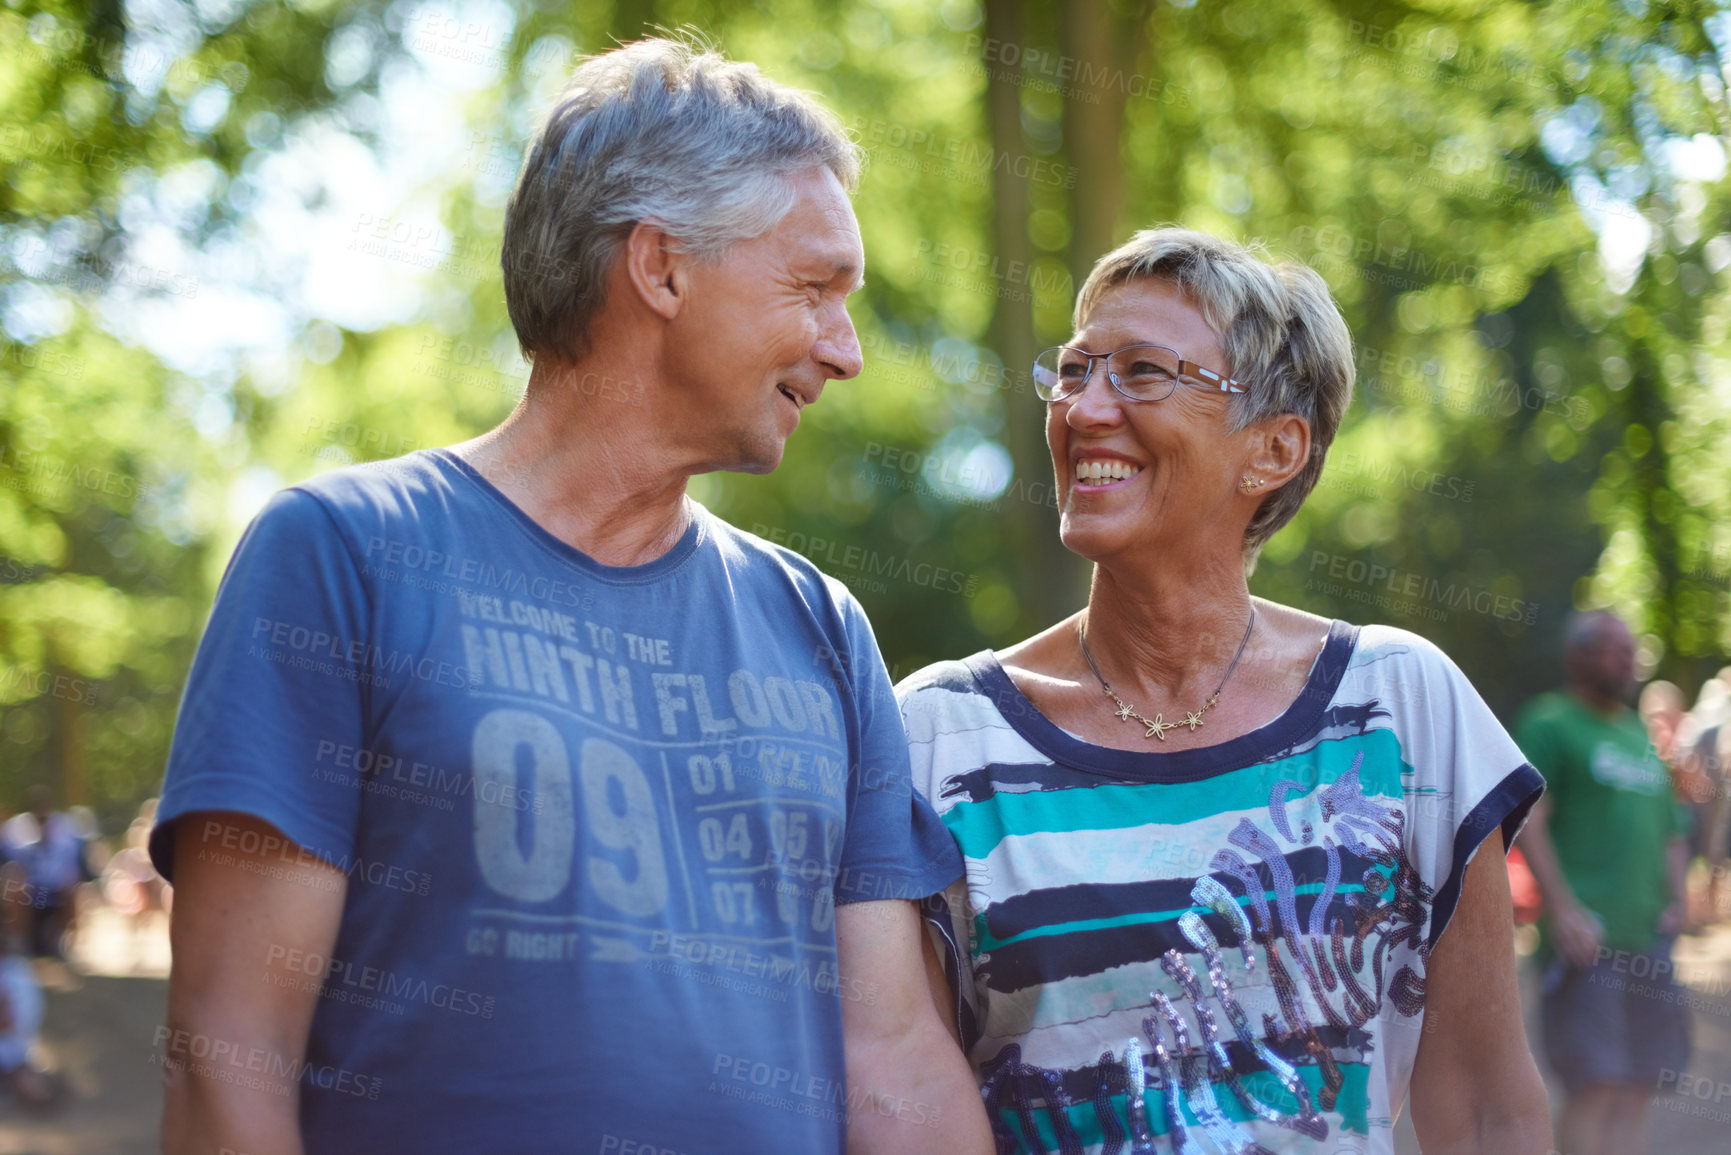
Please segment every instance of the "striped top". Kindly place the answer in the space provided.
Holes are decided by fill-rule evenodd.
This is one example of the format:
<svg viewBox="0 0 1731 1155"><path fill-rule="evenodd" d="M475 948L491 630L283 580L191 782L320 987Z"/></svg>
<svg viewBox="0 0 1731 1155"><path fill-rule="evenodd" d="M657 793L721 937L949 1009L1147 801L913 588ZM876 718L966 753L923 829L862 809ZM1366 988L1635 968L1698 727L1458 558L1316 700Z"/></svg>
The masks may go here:
<svg viewBox="0 0 1731 1155"><path fill-rule="evenodd" d="M1507 845L1544 785L1458 668L1428 641L1402 630L1335 622L1297 700L1267 726L1214 746L1167 752L1121 751L1085 743L1042 716L989 652L925 668L898 686L915 780L963 850L967 875L927 907L957 997L958 1028L981 1083L1000 1151L1140 1155L1145 1152L1392 1152L1392 1130L1416 1056L1424 1013L1426 960L1453 912L1469 855L1499 825ZM1142 1111L1127 1111L1129 1088L1141 1089Z"/></svg>

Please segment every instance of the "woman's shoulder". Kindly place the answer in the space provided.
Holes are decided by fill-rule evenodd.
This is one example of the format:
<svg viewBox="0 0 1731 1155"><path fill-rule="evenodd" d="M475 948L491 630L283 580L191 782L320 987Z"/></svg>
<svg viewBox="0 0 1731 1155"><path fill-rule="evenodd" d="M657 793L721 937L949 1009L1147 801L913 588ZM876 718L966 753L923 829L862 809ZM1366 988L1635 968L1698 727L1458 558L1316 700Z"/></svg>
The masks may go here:
<svg viewBox="0 0 1731 1155"><path fill-rule="evenodd" d="M946 695L980 693L976 670L981 663L990 660L992 652L984 650L962 659L941 660L919 668L895 684L895 694L905 713L913 703L927 704Z"/></svg>
<svg viewBox="0 0 1731 1155"><path fill-rule="evenodd" d="M1292 644L1294 653L1304 652L1340 672L1333 697L1353 699L1366 694L1391 707L1404 702L1420 710L1438 703L1450 703L1475 692L1461 668L1434 642L1410 630L1379 623L1358 624L1322 617L1301 610L1258 599L1258 612L1276 618L1284 639ZM1317 637L1326 639L1320 653L1315 648Z"/></svg>
<svg viewBox="0 0 1731 1155"><path fill-rule="evenodd" d="M940 744L953 748L952 752L981 743L994 747L1008 740L1021 744L1013 719L1027 712L1027 704L992 651L985 650L960 660L941 661L922 668L896 684L895 691L911 749Z"/></svg>
<svg viewBox="0 0 1731 1155"><path fill-rule="evenodd" d="M1075 648L1080 611L1056 622L1049 627L995 653L996 658L1007 669L1043 669L1056 664L1056 655Z"/></svg>
<svg viewBox="0 0 1731 1155"><path fill-rule="evenodd" d="M1343 639L1351 643L1352 665L1387 662L1410 669L1417 665L1452 665L1444 652L1429 640L1409 630L1379 623L1359 624L1331 618L1259 597L1254 599L1259 621L1263 621L1297 652L1316 654L1316 639Z"/></svg>
<svg viewBox="0 0 1731 1155"><path fill-rule="evenodd" d="M1078 646L1080 612L1062 619L1043 630L991 655L996 667L1003 672L1006 689L1010 684L1017 688L1017 697L1038 703L1054 688L1062 688L1073 674L1065 669L1080 653ZM1015 706L1022 707L1023 701L1016 701Z"/></svg>
<svg viewBox="0 0 1731 1155"><path fill-rule="evenodd" d="M1396 728L1429 723L1441 711L1450 716L1490 717L1468 675L1436 643L1412 631L1375 623L1355 627L1356 639L1336 697L1375 699L1394 716Z"/></svg>
<svg viewBox="0 0 1731 1155"><path fill-rule="evenodd" d="M961 660L940 661L922 668L897 684L896 691L906 710L909 701L918 697L960 692L991 698L999 688L998 681L1019 681L1022 673L1043 671L1057 666L1057 655L1066 647L1075 647L1076 614L1000 651L984 650Z"/></svg>
<svg viewBox="0 0 1731 1155"><path fill-rule="evenodd" d="M1352 627L1356 631L1353 665L1387 664L1389 668L1409 675L1421 672L1450 677L1461 676L1458 667L1436 643L1410 630L1378 623L1371 623Z"/></svg>

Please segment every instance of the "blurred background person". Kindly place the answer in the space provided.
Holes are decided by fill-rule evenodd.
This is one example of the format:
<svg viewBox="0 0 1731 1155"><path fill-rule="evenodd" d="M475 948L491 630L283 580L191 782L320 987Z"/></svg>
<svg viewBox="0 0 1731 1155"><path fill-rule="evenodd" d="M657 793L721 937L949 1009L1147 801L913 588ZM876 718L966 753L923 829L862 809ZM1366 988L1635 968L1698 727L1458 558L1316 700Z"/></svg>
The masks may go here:
<svg viewBox="0 0 1731 1155"><path fill-rule="evenodd" d="M143 970L150 953L150 940L153 935L167 933L166 922L172 891L154 867L148 855L148 836L153 825L157 799L145 800L124 836L122 847L109 858L101 874L100 889L103 900L126 920L129 930L128 941L133 972Z"/></svg>
<svg viewBox="0 0 1731 1155"><path fill-rule="evenodd" d="M1688 1019L1669 980L1672 944L1685 919L1686 822L1672 792L1670 777L1629 701L1634 690L1634 638L1619 617L1603 611L1573 615L1565 630L1566 688L1541 694L1524 708L1515 726L1515 739L1548 784L1520 840L1545 902L1539 955L1545 966L1541 1012L1545 1052L1567 1091L1556 1134L1558 1149L1572 1155L1639 1155L1647 1150L1647 1111L1663 1070L1681 1071L1690 1053Z"/></svg>
<svg viewBox="0 0 1731 1155"><path fill-rule="evenodd" d="M1706 833L1711 823L1711 789L1692 754L1691 746L1682 740L1689 719L1684 692L1674 683L1660 678L1642 687L1637 702L1637 711L1654 752L1665 765L1670 777L1674 799L1684 806L1685 838L1692 855L1686 868L1685 881L1694 858L1705 856ZM1681 935L1697 934L1705 921L1698 911L1706 902L1691 899L1686 905Z"/></svg>
<svg viewBox="0 0 1731 1155"><path fill-rule="evenodd" d="M89 839L88 823L71 814L54 811L52 790L37 784L24 792L25 811L8 821L0 832L0 849L8 860L21 864L29 893L30 925L24 948L30 956L64 962L66 939L73 926L78 886L95 878L88 855Z"/></svg>
<svg viewBox="0 0 1731 1155"><path fill-rule="evenodd" d="M0 1079L19 1105L32 1111L53 1105L59 1098L63 1083L55 1076L39 1067L32 1059L44 1015L45 1000L27 952L36 922L34 907L27 902L30 886L24 865L9 861L0 867L0 892L6 899L0 911Z"/></svg>
<svg viewBox="0 0 1731 1155"><path fill-rule="evenodd" d="M1691 857L1704 860L1703 883L1691 896L1691 923L1708 924L1719 921L1722 884L1726 870L1728 830L1731 825L1731 809L1726 800L1725 761L1731 753L1731 732L1725 724L1731 712L1731 667L1726 667L1701 687L1695 706L1679 725L1678 742L1681 778L1692 814Z"/></svg>
<svg viewBox="0 0 1731 1155"><path fill-rule="evenodd" d="M1648 738L1661 760L1671 765L1676 754L1679 730L1686 716L1684 694L1673 682L1656 680L1647 684L1641 691L1638 704L1638 713L1648 734Z"/></svg>

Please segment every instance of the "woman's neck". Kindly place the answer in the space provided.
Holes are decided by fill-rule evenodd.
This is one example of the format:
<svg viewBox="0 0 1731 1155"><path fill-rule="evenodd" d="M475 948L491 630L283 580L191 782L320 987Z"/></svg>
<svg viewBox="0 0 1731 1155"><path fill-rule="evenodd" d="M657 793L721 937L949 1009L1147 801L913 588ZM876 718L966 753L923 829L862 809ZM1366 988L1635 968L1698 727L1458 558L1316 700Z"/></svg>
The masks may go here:
<svg viewBox="0 0 1731 1155"><path fill-rule="evenodd" d="M1174 699L1210 695L1243 643L1253 610L1249 592L1241 567L1226 572L1189 570L1157 574L1139 573L1133 585L1120 581L1108 566L1096 566L1083 624L1088 646L1101 675L1116 687Z"/></svg>

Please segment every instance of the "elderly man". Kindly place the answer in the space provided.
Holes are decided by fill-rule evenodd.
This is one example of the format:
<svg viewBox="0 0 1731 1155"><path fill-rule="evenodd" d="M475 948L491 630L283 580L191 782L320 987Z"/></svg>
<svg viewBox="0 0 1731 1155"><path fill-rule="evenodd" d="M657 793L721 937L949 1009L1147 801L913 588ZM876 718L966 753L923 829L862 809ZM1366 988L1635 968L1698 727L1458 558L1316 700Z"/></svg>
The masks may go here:
<svg viewBox="0 0 1731 1155"><path fill-rule="evenodd" d="M170 1152L789 1152L989 1150L985 1119L965 1062L928 996L915 903L962 874L951 840L910 786L904 733L868 623L847 592L798 557L734 529L685 497L689 477L716 469L766 473L827 381L856 376L862 357L844 302L861 285L863 250L849 199L857 154L829 112L745 66L681 44L646 40L584 63L533 143L507 211L503 259L508 312L533 371L523 402L499 428L463 445L324 475L277 495L246 533L228 570L188 685L151 851L176 888L168 1023L161 1029L167 1090L163 1143Z"/></svg>
<svg viewBox="0 0 1731 1155"><path fill-rule="evenodd" d="M1543 986L1542 1019L1546 1053L1568 1094L1557 1128L1557 1147L1570 1155L1640 1155L1647 1150L1647 1109L1656 1091L1674 1090L1689 1053L1687 1016L1671 978L1671 944L1685 917L1683 821L1665 766L1654 752L1643 723L1627 703L1634 689L1634 642L1628 627L1611 613L1593 612L1571 617L1565 636L1566 689L1539 695L1523 709L1515 728L1516 741L1547 781L1547 793L1534 809L1520 842L1542 892L1546 912L1540 951L1549 963Z"/></svg>

